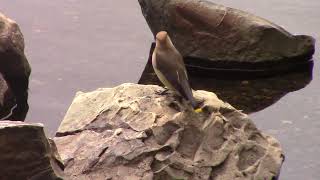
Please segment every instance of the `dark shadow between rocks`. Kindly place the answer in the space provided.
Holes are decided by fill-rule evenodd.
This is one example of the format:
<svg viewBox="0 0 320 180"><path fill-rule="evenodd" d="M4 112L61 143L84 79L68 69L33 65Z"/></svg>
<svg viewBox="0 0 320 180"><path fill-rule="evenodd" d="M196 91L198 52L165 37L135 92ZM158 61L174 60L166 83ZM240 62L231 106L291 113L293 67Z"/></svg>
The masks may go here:
<svg viewBox="0 0 320 180"><path fill-rule="evenodd" d="M229 103L236 108L242 110L246 113L251 113L259 111L273 104L290 92L296 91L303 88L312 81L313 60L300 62L297 60L291 61L294 63L287 63L287 67L285 69L285 62L280 68L272 69L277 65L267 65L264 67L259 63L256 70L252 64L249 68L238 67L230 69L214 68L197 68L197 66L188 66L188 58L185 58L186 65L190 76L189 80L192 88L196 90L204 90L214 92L221 99ZM154 47L154 43L151 46L149 59L138 83L141 84L154 84L163 86L157 77L153 70L151 62L151 57Z"/></svg>
<svg viewBox="0 0 320 180"><path fill-rule="evenodd" d="M18 108L17 105L16 98L15 98L13 93L9 87L6 81L0 72L0 120L24 120L29 110L28 105L21 104Z"/></svg>
<svg viewBox="0 0 320 180"><path fill-rule="evenodd" d="M13 108L15 104L15 101L13 96L10 92L8 88L8 86L4 78L0 72L0 120L2 119L10 113L11 108Z"/></svg>

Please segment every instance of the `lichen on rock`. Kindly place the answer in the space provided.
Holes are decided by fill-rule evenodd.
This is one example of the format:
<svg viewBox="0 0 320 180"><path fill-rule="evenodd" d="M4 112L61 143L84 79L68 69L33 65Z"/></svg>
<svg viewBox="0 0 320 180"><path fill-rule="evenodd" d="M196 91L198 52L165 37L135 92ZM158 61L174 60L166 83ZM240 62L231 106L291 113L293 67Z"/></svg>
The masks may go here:
<svg viewBox="0 0 320 180"><path fill-rule="evenodd" d="M240 179L270 179L279 175L283 159L283 153L278 141L258 130L248 116L235 109L230 105L218 99L214 93L203 91L194 91L195 98L203 102L203 113L195 113L187 103L178 96L170 92L165 95L160 94L164 89L158 86L152 85L123 84L114 88L104 88L88 93L78 92L61 124L54 140L65 166L66 176L70 179L146 179L199 179L204 180L215 179L219 180Z"/></svg>

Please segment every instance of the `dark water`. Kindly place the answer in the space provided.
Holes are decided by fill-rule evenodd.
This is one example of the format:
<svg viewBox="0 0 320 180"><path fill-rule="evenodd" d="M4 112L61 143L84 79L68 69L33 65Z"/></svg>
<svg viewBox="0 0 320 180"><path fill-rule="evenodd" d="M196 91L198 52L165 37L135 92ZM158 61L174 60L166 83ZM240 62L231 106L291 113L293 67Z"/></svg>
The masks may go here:
<svg viewBox="0 0 320 180"><path fill-rule="evenodd" d="M103 0L82 1L78 0L30 0L26 1L16 0L0 0L0 11L17 21L25 37L26 47L26 54L33 69L30 87L30 110L26 122L41 122L46 125L48 134L53 135L77 91L89 91L101 87L112 87L125 82L138 82L147 60L152 37L136 0L107 1ZM276 137L281 143L286 155L286 159L281 172L281 180L320 180L320 106L319 49L315 49L313 75L298 73L284 75L273 78L257 80L244 80L231 82L220 81L213 87L196 85L195 89L214 88L220 97L248 112L259 128ZM320 42L320 0L303 1L299 0L286 0L280 1L274 0L254 2L250 0L233 1L223 0L217 0L216 2L251 12L268 19L284 27L289 31L295 34L306 34L314 36ZM232 96L234 91L239 92L238 96ZM233 90L233 86L238 88Z"/></svg>

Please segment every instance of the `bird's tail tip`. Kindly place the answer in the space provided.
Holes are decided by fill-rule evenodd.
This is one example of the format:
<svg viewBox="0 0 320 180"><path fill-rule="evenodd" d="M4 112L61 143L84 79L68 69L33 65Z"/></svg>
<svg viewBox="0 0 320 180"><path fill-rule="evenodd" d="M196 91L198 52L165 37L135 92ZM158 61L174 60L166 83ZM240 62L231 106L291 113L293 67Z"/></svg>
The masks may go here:
<svg viewBox="0 0 320 180"><path fill-rule="evenodd" d="M197 108L193 110L195 111L194 112L198 113L202 113L203 112L202 108Z"/></svg>

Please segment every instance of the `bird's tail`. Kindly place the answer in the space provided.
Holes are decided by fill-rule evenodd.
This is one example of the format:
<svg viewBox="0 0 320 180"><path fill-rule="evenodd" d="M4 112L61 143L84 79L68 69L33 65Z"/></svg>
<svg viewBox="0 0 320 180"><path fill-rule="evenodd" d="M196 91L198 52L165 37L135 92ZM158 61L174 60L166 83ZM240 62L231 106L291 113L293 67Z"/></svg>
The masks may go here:
<svg viewBox="0 0 320 180"><path fill-rule="evenodd" d="M193 95L192 90L189 85L188 81L187 80L183 80L185 81L182 81L183 91L182 89L182 94L191 104L195 112L198 113L202 112L202 110L199 106L199 103L197 103Z"/></svg>
<svg viewBox="0 0 320 180"><path fill-rule="evenodd" d="M203 112L202 108L196 108L198 109L194 109L194 112L198 113L202 113Z"/></svg>
<svg viewBox="0 0 320 180"><path fill-rule="evenodd" d="M203 112L201 107L199 107L199 103L196 102L193 96L192 96L190 100L192 106L194 110L194 112L199 113Z"/></svg>

